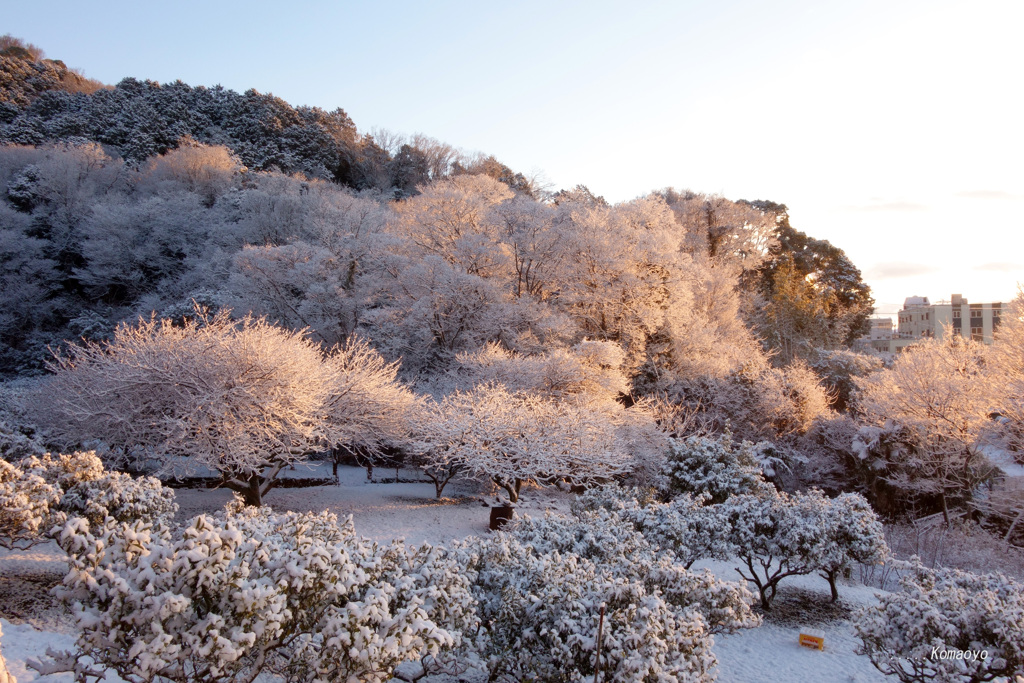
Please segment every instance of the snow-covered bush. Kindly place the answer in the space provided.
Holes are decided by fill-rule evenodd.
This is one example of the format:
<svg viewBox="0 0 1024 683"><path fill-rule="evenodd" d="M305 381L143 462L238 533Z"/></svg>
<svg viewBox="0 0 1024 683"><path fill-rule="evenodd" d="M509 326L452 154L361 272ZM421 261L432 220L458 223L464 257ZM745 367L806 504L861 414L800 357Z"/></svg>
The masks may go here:
<svg viewBox="0 0 1024 683"><path fill-rule="evenodd" d="M765 479L756 455L770 445L765 443L752 444L745 441L738 445L734 444L730 436L726 434L718 437L707 437L693 436L682 440L676 439L669 440L669 451L662 472L664 478L663 493L670 498L685 493L696 495L706 494L711 504L721 503L731 496L740 494L771 495L775 489Z"/></svg>
<svg viewBox="0 0 1024 683"><path fill-rule="evenodd" d="M496 680L582 681L595 674L600 605L606 605L600 658L606 681L703 681L713 676L712 634L756 625L758 621L749 609L753 597L742 585L719 581L710 572L692 573L681 567L670 554L659 554L630 523L603 509L577 511L575 520L551 516L536 521L525 517L492 538L470 541L460 547L480 606L481 633L475 641Z"/></svg>
<svg viewBox="0 0 1024 683"><path fill-rule="evenodd" d="M788 576L808 574L817 569L821 552L824 547L827 511L827 499L817 491L809 495L790 495L783 493L770 496L757 496L746 494L733 496L719 507L723 526L727 529L729 549L745 566L735 568L739 574L758 589L763 610L770 610L779 583Z"/></svg>
<svg viewBox="0 0 1024 683"><path fill-rule="evenodd" d="M247 508L236 501L224 513L197 517L176 532L141 521L122 526L109 521L94 530L84 518L70 521L58 539L71 558L71 569L60 592L71 605L79 623L78 657L87 656L128 681L251 681L264 669L301 681L385 681L398 663L456 644L457 630L472 622L472 600L453 560L443 550L427 548L409 551L398 545L381 548L356 537L350 520L341 526L333 514L275 514L264 508Z"/></svg>
<svg viewBox="0 0 1024 683"><path fill-rule="evenodd" d="M104 475L104 464L95 451L78 451L71 453L45 453L38 457L33 456L22 460L18 466L25 470L41 477L50 485L63 492L81 483L91 482L100 478Z"/></svg>
<svg viewBox="0 0 1024 683"><path fill-rule="evenodd" d="M41 455L46 449L35 439L24 434L6 419L0 415L0 459L12 461L31 455Z"/></svg>
<svg viewBox="0 0 1024 683"><path fill-rule="evenodd" d="M865 565L880 565L890 556L883 527L877 515L864 497L856 493L844 493L833 499L824 498L816 489L808 494L825 505L822 518L824 529L821 546L817 553L817 566L820 573L829 583L833 602L838 599L836 580L843 572L848 572L854 563Z"/></svg>
<svg viewBox="0 0 1024 683"><path fill-rule="evenodd" d="M901 581L902 591L880 596L880 604L866 607L853 615L854 630L862 643L858 652L868 655L877 669L906 683L933 681L941 683L963 683L1024 676L1024 586L998 574L977 575L953 569L930 570L917 563Z"/></svg>
<svg viewBox="0 0 1024 683"><path fill-rule="evenodd" d="M573 502L573 512L579 514L583 511L603 509L615 516L630 523L635 531L641 533L648 543L675 556L677 562L689 569L695 561L706 558L726 559L728 550L726 532L716 506L706 505L707 495L692 498L687 494L681 494L667 503L658 501L653 490L624 489L615 486L591 489Z"/></svg>
<svg viewBox="0 0 1024 683"><path fill-rule="evenodd" d="M0 545L25 547L45 540L53 527L64 523L68 517L85 517L94 525L102 525L108 517L112 523L129 524L137 520L149 523L169 523L177 510L173 491L152 477L134 478L126 474L105 470L94 451L52 455L48 453L23 459L15 466L0 460L0 501L4 502L0 514Z"/></svg>
<svg viewBox="0 0 1024 683"><path fill-rule="evenodd" d="M110 471L97 478L76 483L67 489L60 500L59 509L69 516L85 517L94 526L101 526L108 517L121 524L129 524L137 520L146 520L156 524L169 524L178 510L173 489L166 487L156 478L147 476L138 478L120 472Z"/></svg>
<svg viewBox="0 0 1024 683"><path fill-rule="evenodd" d="M60 494L40 476L23 470L0 459L0 546L7 548L26 548L45 539L40 535L46 530L52 509L60 499Z"/></svg>

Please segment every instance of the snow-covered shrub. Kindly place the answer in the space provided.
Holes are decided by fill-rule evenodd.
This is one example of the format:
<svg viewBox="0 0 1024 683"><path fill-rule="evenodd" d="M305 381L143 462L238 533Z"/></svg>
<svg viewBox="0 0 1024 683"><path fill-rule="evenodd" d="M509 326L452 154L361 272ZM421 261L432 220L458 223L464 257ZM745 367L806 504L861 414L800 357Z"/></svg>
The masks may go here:
<svg viewBox="0 0 1024 683"><path fill-rule="evenodd" d="M32 455L41 455L46 449L35 439L23 433L6 419L0 416L0 459L12 461Z"/></svg>
<svg viewBox="0 0 1024 683"><path fill-rule="evenodd" d="M168 523L177 511L173 491L151 476L135 479L126 474L104 470L101 461L93 451L56 455L48 453L23 459L16 466L3 462L0 466L0 496L3 506L0 516L3 520L0 544L25 546L45 540L52 527L63 524L68 517L85 517L94 525L102 525L108 516L113 523L128 524L137 520L153 523Z"/></svg>
<svg viewBox="0 0 1024 683"><path fill-rule="evenodd" d="M480 606L481 633L475 641L496 680L581 681L595 674L600 605L606 605L600 656L605 679L619 681L703 681L713 676L712 634L756 625L758 621L749 609L753 596L741 585L720 581L708 572L692 573L681 567L669 553L660 555L630 523L603 509L578 510L575 520L552 516L537 520L525 518L491 538L471 541L460 547Z"/></svg>
<svg viewBox="0 0 1024 683"><path fill-rule="evenodd" d="M454 562L443 551L426 548L408 553L401 545L381 548L356 537L350 520L341 526L332 514L275 514L264 508L247 508L235 501L224 513L197 517L176 532L140 520L124 526L109 520L95 530L81 517L66 524L58 540L72 561L60 594L72 605L79 624L78 657L87 656L129 681L252 681L263 669L287 675L291 681L385 681L398 663L453 645L457 636L437 624L459 627L471 619L472 600Z"/></svg>
<svg viewBox="0 0 1024 683"><path fill-rule="evenodd" d="M49 484L62 492L66 491L78 484L97 480L104 475L104 469L103 462L94 451L77 451L72 453L45 453L38 457L33 456L22 460L18 465L24 470L40 476Z"/></svg>
<svg viewBox="0 0 1024 683"><path fill-rule="evenodd" d="M774 487L766 482L756 454L766 450L769 444L744 442L736 446L728 434L719 437L706 437L694 436L681 440L675 439L669 440L669 451L662 472L664 478L663 493L670 498L685 493L696 495L706 494L711 504L721 503L731 496L740 494L769 495L774 492Z"/></svg>
<svg viewBox="0 0 1024 683"><path fill-rule="evenodd" d="M0 459L0 547L11 548L24 548L45 540L41 533L46 530L51 517L51 510L60 500L60 493L40 476L23 470Z"/></svg>
<svg viewBox="0 0 1024 683"><path fill-rule="evenodd" d="M47 450L32 429L27 426L28 421L24 414L23 399L28 386L21 382L0 383L0 458L13 462L31 455L41 455ZM0 237L0 253L3 253L2 237ZM2 327L3 314L0 314L0 327Z"/></svg>
<svg viewBox="0 0 1024 683"><path fill-rule="evenodd" d="M4 658L2 652L0 652L0 683L16 683L16 679L9 672ZM2 638L2 628L0 628L0 638Z"/></svg>
<svg viewBox="0 0 1024 683"><path fill-rule="evenodd" d="M631 524L634 530L642 534L648 543L664 551L670 551L687 570L695 561L706 558L727 559L726 531L716 506L705 505L707 498L706 494L692 499L689 494L681 494L667 503L659 502L652 489L647 491L609 486L590 490L573 502L573 512L578 515L585 510L602 509Z"/></svg>
<svg viewBox="0 0 1024 683"><path fill-rule="evenodd" d="M877 669L906 683L933 681L944 683L987 681L1002 676L1019 678L1024 675L1024 586L998 574L977 575L952 569L929 570L917 563L901 581L902 591L880 596L880 604L866 607L854 614L853 623L856 634L862 642L858 652L868 655Z"/></svg>
<svg viewBox="0 0 1024 683"><path fill-rule="evenodd" d="M122 524L129 524L136 520L146 520L156 524L169 524L178 510L173 489L163 486L159 480L153 477L134 478L121 472L110 471L97 478L76 483L66 490L59 504L59 509L69 516L85 517L94 526L101 526L107 516Z"/></svg>
<svg viewBox="0 0 1024 683"><path fill-rule="evenodd" d="M845 493L833 499L824 498L816 489L808 494L825 505L822 518L824 529L821 546L817 553L817 566L820 573L829 583L833 602L839 598L835 579L849 570L855 562L864 565L881 565L889 556L889 551L885 538L884 529L877 515L864 497L856 493Z"/></svg>
<svg viewBox="0 0 1024 683"><path fill-rule="evenodd" d="M719 507L723 526L726 528L729 551L743 562L744 567L735 569L743 578L758 588L763 609L770 610L779 582L788 576L808 574L817 569L825 538L827 507L826 499L818 491L811 495L790 495L783 493L770 496L758 496L746 494L733 496Z"/></svg>

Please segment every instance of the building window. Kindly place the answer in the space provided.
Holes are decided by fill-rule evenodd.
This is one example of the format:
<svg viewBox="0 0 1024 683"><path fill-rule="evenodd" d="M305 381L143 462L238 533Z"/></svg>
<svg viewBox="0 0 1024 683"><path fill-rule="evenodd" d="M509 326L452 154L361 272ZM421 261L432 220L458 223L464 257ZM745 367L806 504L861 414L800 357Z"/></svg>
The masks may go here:
<svg viewBox="0 0 1024 683"><path fill-rule="evenodd" d="M979 326L977 327L971 326L971 339L974 341L983 341L983 328Z"/></svg>
<svg viewBox="0 0 1024 683"><path fill-rule="evenodd" d="M960 319L961 317L961 311L959 310L953 310L953 316L952 314L953 319Z"/></svg>

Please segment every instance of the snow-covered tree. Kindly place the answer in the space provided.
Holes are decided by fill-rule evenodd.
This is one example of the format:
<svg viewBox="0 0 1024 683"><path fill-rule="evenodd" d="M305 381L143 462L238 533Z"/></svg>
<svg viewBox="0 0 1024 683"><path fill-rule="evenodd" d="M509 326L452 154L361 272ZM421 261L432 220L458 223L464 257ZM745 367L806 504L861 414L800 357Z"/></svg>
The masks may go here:
<svg viewBox="0 0 1024 683"><path fill-rule="evenodd" d="M419 429L426 418L426 411L423 400L397 379L399 362L389 363L364 340L352 338L344 345L333 350L324 360L333 372L333 381L323 408L325 417L325 432L335 455L334 474L337 474L338 457L346 450L373 457L385 447L402 447L408 445L414 432Z"/></svg>
<svg viewBox="0 0 1024 683"><path fill-rule="evenodd" d="M1024 462L1024 289L1021 289L1015 299L1000 317L1001 323L994 336L994 342L988 359L990 376L989 383L995 390L997 397L995 409L999 416L996 427L997 434L1002 442L1014 455L1019 462Z"/></svg>
<svg viewBox="0 0 1024 683"><path fill-rule="evenodd" d="M765 450L770 444L762 442L755 445L745 441L736 445L729 434L717 437L704 437L694 436L669 440L669 452L662 470L664 480L663 493L671 499L680 494L706 495L710 504L722 503L731 496L741 494L770 495L775 492L774 486L767 482L757 457L757 452Z"/></svg>
<svg viewBox="0 0 1024 683"><path fill-rule="evenodd" d="M517 502L522 486L528 483L546 485L564 482L574 485L606 481L629 470L630 458L616 438L614 416L589 404L575 400L556 400L522 392L513 392L501 385L480 385L470 392L456 391L443 398L425 429L424 439L435 454L446 462L459 464L468 472L487 477L506 492L511 502Z"/></svg>
<svg viewBox="0 0 1024 683"><path fill-rule="evenodd" d="M153 319L119 327L112 342L72 345L50 365L55 375L37 394L38 413L53 435L68 442L98 438L112 447L147 449L149 454L166 459L168 468L180 455L186 468L207 467L222 476L224 486L244 494L248 503L258 505L281 471L324 441L324 407L335 385L336 372L324 361L320 349L300 333L287 331L250 316L233 322L224 311L213 316L201 313L181 326Z"/></svg>
<svg viewBox="0 0 1024 683"><path fill-rule="evenodd" d="M727 541L731 554L740 560L744 566L735 568L739 575L759 589L762 608L769 611L779 584L786 577L811 573L819 567L819 558L824 546L828 508L826 500L818 491L808 494L792 495L781 493L770 496L734 495L718 507L721 522L727 530Z"/></svg>
<svg viewBox="0 0 1024 683"><path fill-rule="evenodd" d="M420 194L403 202L396 207L400 219L392 228L408 239L411 245L423 255L434 255L467 274L490 278L506 272L509 267L509 253L502 240L502 225L491 218L490 208L513 197L513 192L504 184L483 175L457 175L422 187Z"/></svg>
<svg viewBox="0 0 1024 683"><path fill-rule="evenodd" d="M905 683L973 683L981 681L1020 679L1024 674L1024 586L999 574L977 575L953 569L930 570L917 562L901 580L902 590L881 595L879 604L863 608L853 615L853 626L861 644L858 652L869 656L874 666L884 674L895 676Z"/></svg>
<svg viewBox="0 0 1024 683"><path fill-rule="evenodd" d="M856 493L844 493L833 499L826 499L822 501L826 508L820 518L825 527L821 546L817 553L816 565L821 576L829 582L833 602L839 599L836 580L843 573L848 571L854 563L866 565L877 565L882 563L890 556L881 522L864 497ZM808 495L821 499L821 493L813 489Z"/></svg>
<svg viewBox="0 0 1024 683"><path fill-rule="evenodd" d="M879 462L876 469L882 470L887 481L899 489L912 494L932 495L937 498L948 523L949 504L969 500L977 486L991 476L994 467L979 450L977 441L983 429L987 427L992 406L992 393L984 373L984 346L947 330L942 339L923 340L898 356L892 367L857 380L859 390L858 407L869 426L880 427L891 424L907 433L911 447L887 462Z"/></svg>
<svg viewBox="0 0 1024 683"><path fill-rule="evenodd" d="M126 527L109 523L95 528L82 518L70 521L58 539L71 558L71 569L60 593L72 605L81 629L76 658L87 657L128 681L252 681L264 670L294 680L383 682L398 663L456 645L459 630L473 626L473 601L453 559L442 550L427 547L407 550L401 545L379 547L356 537L350 520L341 526L332 514L275 514L265 508L247 508L236 502L217 515L196 517L175 532L140 521Z"/></svg>

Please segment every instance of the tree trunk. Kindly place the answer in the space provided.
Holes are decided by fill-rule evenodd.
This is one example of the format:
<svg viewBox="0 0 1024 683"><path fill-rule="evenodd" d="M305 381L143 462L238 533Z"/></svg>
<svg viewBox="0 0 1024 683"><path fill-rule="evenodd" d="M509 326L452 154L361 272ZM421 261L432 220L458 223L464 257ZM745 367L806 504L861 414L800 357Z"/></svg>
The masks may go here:
<svg viewBox="0 0 1024 683"><path fill-rule="evenodd" d="M836 581L838 570L833 569L831 570L826 570L824 576L828 581L831 591L831 602L836 603L839 597Z"/></svg>
<svg viewBox="0 0 1024 683"><path fill-rule="evenodd" d="M246 505L254 506L258 507L262 505L262 497L261 488L262 478L259 474L255 473L249 476L248 485L240 492Z"/></svg>

